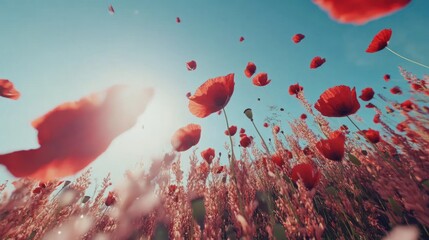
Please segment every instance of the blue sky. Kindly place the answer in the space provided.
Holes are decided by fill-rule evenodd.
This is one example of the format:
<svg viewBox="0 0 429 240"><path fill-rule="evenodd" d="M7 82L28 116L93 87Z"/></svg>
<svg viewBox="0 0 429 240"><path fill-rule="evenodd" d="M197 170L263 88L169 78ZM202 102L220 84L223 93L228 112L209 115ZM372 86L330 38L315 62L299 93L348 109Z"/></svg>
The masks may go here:
<svg viewBox="0 0 429 240"><path fill-rule="evenodd" d="M10 79L23 96L18 100L0 99L0 124L2 131L0 138L0 153L37 147L36 134L30 122L63 102L76 100L90 93L105 89L114 84L133 84L154 87L156 95L151 105L135 127L115 140L107 152L93 163L94 176L99 179L112 171L115 180L120 179L125 170L131 168L139 161L151 157L170 150L170 137L176 129L191 122L201 124L203 129L199 150L212 147L225 153L223 146L227 140L223 133L226 128L222 116L213 115L201 120L192 116L187 109L186 92L192 92L206 80L213 77L235 73L235 92L227 108L231 123L247 129L250 135L257 136L243 113L244 108L252 108L263 136L270 137L270 130L261 128L264 118L274 114L268 107L273 105L285 108L285 112L276 112L282 128L288 133L287 122L305 111L296 100L287 93L288 86L297 82L304 87L306 97L313 103L326 88L341 84L356 86L358 93L365 87L373 87L375 91L401 101L409 95L391 97L387 90L398 84L405 92L408 88L399 74L398 65L422 77L426 69L401 60L385 50L374 54L365 53L365 49L376 33L384 28L392 28L393 33L389 46L402 54L425 64L429 63L428 1L416 0L404 9L392 15L359 26L337 23L310 1L294 0L285 1L231 0L205 1L198 0L174 1L97 1L93 0L57 1L23 1L1 0L0 5L0 78ZM254 87L242 72L249 60L255 62L258 72L267 72L272 82L264 87ZM364 118L363 128L372 127L372 111L362 108L358 114ZM314 55L324 57L327 61L322 67L310 71L309 64ZM292 44L291 37L296 33L303 33L306 37L300 44ZM198 66L194 72L186 71L185 62L196 59ZM0 165L0 182L13 177ZM386 72L392 76L391 82L385 83L381 78ZM334 125L348 123L343 119L332 119ZM110 3L117 12L113 16L107 10ZM179 24L175 23L176 16L183 21ZM243 43L238 42L241 35L245 38ZM181 162L187 162L186 153Z"/></svg>

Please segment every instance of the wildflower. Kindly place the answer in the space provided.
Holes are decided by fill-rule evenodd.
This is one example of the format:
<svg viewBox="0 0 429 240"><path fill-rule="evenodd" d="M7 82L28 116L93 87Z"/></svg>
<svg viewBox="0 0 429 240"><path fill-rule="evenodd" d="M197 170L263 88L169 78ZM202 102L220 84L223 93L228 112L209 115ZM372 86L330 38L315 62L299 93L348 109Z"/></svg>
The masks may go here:
<svg viewBox="0 0 429 240"><path fill-rule="evenodd" d="M335 131L330 134L329 139L324 140L320 140L320 141L316 143L316 147L321 153L325 158L335 161L341 161L344 156L345 148L345 138L344 134L340 131Z"/></svg>
<svg viewBox="0 0 429 240"><path fill-rule="evenodd" d="M187 70L192 71L196 69L197 65L196 61L193 60L186 63Z"/></svg>
<svg viewBox="0 0 429 240"><path fill-rule="evenodd" d="M303 113L303 114L300 115L300 119L303 120L307 119L307 115Z"/></svg>
<svg viewBox="0 0 429 240"><path fill-rule="evenodd" d="M40 147L36 149L18 151L7 154L0 155L0 164L4 164L15 177L28 177L43 180L49 180L74 174L87 166L106 150L115 138L133 126L152 98L153 93L152 89L137 89L124 86L114 86L104 91L93 94L78 101L65 103L60 105L31 123L38 132L38 140Z"/></svg>
<svg viewBox="0 0 429 240"><path fill-rule="evenodd" d="M366 138L372 143L374 143L374 144L379 142L380 140L380 136L378 131L371 129L367 129L369 130L363 130L363 133Z"/></svg>
<svg viewBox="0 0 429 240"><path fill-rule="evenodd" d="M286 162L284 160L280 154L275 154L271 156L271 160L279 167L282 168L285 163Z"/></svg>
<svg viewBox="0 0 429 240"><path fill-rule="evenodd" d="M303 87L301 86L297 83L297 84L290 85L289 88L289 94L291 95L295 95L297 96L302 90L303 92Z"/></svg>
<svg viewBox="0 0 429 240"><path fill-rule="evenodd" d="M302 34L298 33L299 34L295 34L292 38L292 41L295 43L299 43L301 40L305 38L306 37Z"/></svg>
<svg viewBox="0 0 429 240"><path fill-rule="evenodd" d="M361 95L358 97L364 101L368 101L372 99L374 95L375 94L373 89L369 87L364 89L363 88Z"/></svg>
<svg viewBox="0 0 429 240"><path fill-rule="evenodd" d="M280 131L280 127L276 125L273 127L273 131L276 133L274 134L278 134Z"/></svg>
<svg viewBox="0 0 429 240"><path fill-rule="evenodd" d="M225 167L223 166L219 166L215 169L215 173L218 174L222 173L225 169Z"/></svg>
<svg viewBox="0 0 429 240"><path fill-rule="evenodd" d="M201 155L205 161L209 164L211 164L213 159L214 159L215 155L215 150L213 148L209 148L201 152Z"/></svg>
<svg viewBox="0 0 429 240"><path fill-rule="evenodd" d="M0 79L0 96L2 97L9 98L15 100L16 100L20 98L20 94L15 88L13 83L6 79Z"/></svg>
<svg viewBox="0 0 429 240"><path fill-rule="evenodd" d="M233 126L230 126L228 130L225 130L225 135L230 136L234 136L236 134L237 130L237 126L231 125Z"/></svg>
<svg viewBox="0 0 429 240"><path fill-rule="evenodd" d="M369 103L364 107L369 108L375 108L375 105L371 103Z"/></svg>
<svg viewBox="0 0 429 240"><path fill-rule="evenodd" d="M256 69L256 65L252 62L248 62L248 63L244 71L244 72L246 76L247 77L249 78L255 73Z"/></svg>
<svg viewBox="0 0 429 240"><path fill-rule="evenodd" d="M380 123L380 114L375 114L374 119L373 117L373 122L377 124Z"/></svg>
<svg viewBox="0 0 429 240"><path fill-rule="evenodd" d="M264 122L263 126L266 128L270 127L268 126L270 125L266 122Z"/></svg>
<svg viewBox="0 0 429 240"><path fill-rule="evenodd" d="M188 125L181 128L176 131L172 137L171 142L172 145L174 150L180 152L188 150L190 148L198 143L200 139L201 133L201 126L197 124L188 124Z"/></svg>
<svg viewBox="0 0 429 240"><path fill-rule="evenodd" d="M355 113L360 109L360 105L356 97L356 92L355 88L351 89L347 86L341 85L340 86L336 86L328 89L322 93L318 101L316 102L315 107L323 116L332 117L342 117L350 115Z"/></svg>
<svg viewBox="0 0 429 240"><path fill-rule="evenodd" d="M252 122L253 120L253 114L252 109L248 108L246 109L245 109L244 113ZM243 132L245 131L241 132L241 131L240 129L240 133L245 133Z"/></svg>
<svg viewBox="0 0 429 240"><path fill-rule="evenodd" d="M401 91L400 87L396 86L392 88L391 87L390 92L393 94L402 94L402 89Z"/></svg>
<svg viewBox="0 0 429 240"><path fill-rule="evenodd" d="M388 82L390 79L391 78L389 74L385 74L383 77L384 81Z"/></svg>
<svg viewBox="0 0 429 240"><path fill-rule="evenodd" d="M392 30L390 29L384 29L377 33L369 45L366 51L366 52L371 53L377 52L384 49L387 46L392 34Z"/></svg>
<svg viewBox="0 0 429 240"><path fill-rule="evenodd" d="M252 140L246 135L240 138L240 145L245 148L249 146L250 145Z"/></svg>
<svg viewBox="0 0 429 240"><path fill-rule="evenodd" d="M400 104L401 109L407 112L412 111L414 109L418 109L417 105L410 100L408 100L404 101L404 102Z"/></svg>
<svg viewBox="0 0 429 240"><path fill-rule="evenodd" d="M326 59L324 58L322 58L318 56L317 56L313 58L310 64L310 68L313 69L317 68L324 64L326 61Z"/></svg>
<svg viewBox="0 0 429 240"><path fill-rule="evenodd" d="M107 206L111 206L111 205L115 204L116 200L114 193L115 192L109 192L107 197L105 201L105 205Z"/></svg>
<svg viewBox="0 0 429 240"><path fill-rule="evenodd" d="M379 18L392 13L401 9L405 7L412 0L378 0L375 2L372 0L361 0L357 2L353 1L335 0L314 0L313 2L324 10L328 12L331 17L332 18L342 23L360 24L364 24L375 19Z"/></svg>
<svg viewBox="0 0 429 240"><path fill-rule="evenodd" d="M198 88L193 96L189 97L190 102L188 106L191 113L196 116L202 118L209 116L211 114L223 109L228 103L234 91L234 74L228 74L230 75L218 77L208 80L204 83Z"/></svg>
<svg viewBox="0 0 429 240"><path fill-rule="evenodd" d="M321 177L321 173L314 168L312 164L306 163L296 164L292 169L291 174L290 178L291 177L292 181L297 182L300 178L303 183L305 187L309 190L313 189L319 182Z"/></svg>
<svg viewBox="0 0 429 240"><path fill-rule="evenodd" d="M272 81L268 79L268 77L267 73L263 73L265 72L261 73L260 73L255 76L252 81L255 86L265 86L271 82Z"/></svg>

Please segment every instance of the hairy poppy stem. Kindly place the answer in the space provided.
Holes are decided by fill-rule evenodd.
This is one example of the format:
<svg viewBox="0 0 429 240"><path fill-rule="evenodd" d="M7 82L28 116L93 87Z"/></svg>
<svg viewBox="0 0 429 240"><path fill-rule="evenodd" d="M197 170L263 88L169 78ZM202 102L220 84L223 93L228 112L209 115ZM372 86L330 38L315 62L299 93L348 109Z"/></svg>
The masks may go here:
<svg viewBox="0 0 429 240"><path fill-rule="evenodd" d="M348 115L347 117L354 126L361 132L363 131L355 124L355 123Z"/></svg>
<svg viewBox="0 0 429 240"><path fill-rule="evenodd" d="M265 141L264 139L257 128L252 118L251 121L254 127L262 141L265 149L266 150L268 155L271 156L268 146Z"/></svg>
<svg viewBox="0 0 429 240"><path fill-rule="evenodd" d="M418 65L429 69L429 66L425 65L410 59L405 57L394 51L388 47L384 47L388 50L395 55L405 60Z"/></svg>

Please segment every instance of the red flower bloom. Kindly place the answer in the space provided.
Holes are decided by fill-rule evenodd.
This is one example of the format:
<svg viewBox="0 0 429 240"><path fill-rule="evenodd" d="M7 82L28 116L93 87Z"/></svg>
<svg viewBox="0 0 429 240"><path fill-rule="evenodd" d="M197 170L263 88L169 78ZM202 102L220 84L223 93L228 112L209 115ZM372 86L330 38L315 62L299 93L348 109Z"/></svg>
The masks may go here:
<svg viewBox="0 0 429 240"><path fill-rule="evenodd" d="M42 188L40 187L36 187L32 192L32 193L37 194L39 194L42 190Z"/></svg>
<svg viewBox="0 0 429 240"><path fill-rule="evenodd" d="M209 148L201 152L201 155L205 161L209 164L211 164L213 159L214 159L215 155L215 150L213 148Z"/></svg>
<svg viewBox="0 0 429 240"><path fill-rule="evenodd" d="M113 13L114 15L115 11L112 5L109 5L108 10L112 15Z"/></svg>
<svg viewBox="0 0 429 240"><path fill-rule="evenodd" d="M318 56L317 56L313 58L310 64L310 68L313 69L317 68L322 65L326 62L325 58L322 58Z"/></svg>
<svg viewBox="0 0 429 240"><path fill-rule="evenodd" d="M0 79L0 96L2 97L9 98L15 100L19 99L20 95L20 93L14 88L14 84L8 80L6 79Z"/></svg>
<svg viewBox="0 0 429 240"><path fill-rule="evenodd" d="M245 40L243 36L241 36L239 40L241 42L243 42Z"/></svg>
<svg viewBox="0 0 429 240"><path fill-rule="evenodd" d="M218 174L222 173L224 170L224 166L220 166L216 168L215 173Z"/></svg>
<svg viewBox="0 0 429 240"><path fill-rule="evenodd" d="M273 131L276 133L274 134L278 134L280 131L280 127L276 125L273 127Z"/></svg>
<svg viewBox="0 0 429 240"><path fill-rule="evenodd" d="M271 82L272 81L268 79L267 73L260 73L256 75L253 79L253 84L257 86L265 86Z"/></svg>
<svg viewBox="0 0 429 240"><path fill-rule="evenodd" d="M360 98L364 101L368 101L372 99L375 93L374 92L372 88L368 87L368 88L363 89L361 95L358 97Z"/></svg>
<svg viewBox="0 0 429 240"><path fill-rule="evenodd" d="M177 130L172 137L171 141L171 145L172 145L174 150L180 152L185 151L196 145L199 142L201 134L201 126L197 124L188 124L188 125Z"/></svg>
<svg viewBox="0 0 429 240"><path fill-rule="evenodd" d="M376 114L373 119L373 122L377 124L380 123L380 114Z"/></svg>
<svg viewBox="0 0 429 240"><path fill-rule="evenodd" d="M188 70L191 71L195 70L197 66L197 65L196 61L193 60L186 63L186 65Z"/></svg>
<svg viewBox="0 0 429 240"><path fill-rule="evenodd" d="M377 52L383 49L387 46L392 34L392 30L390 29L384 29L375 35L375 36L368 47L366 51L366 52L371 53Z"/></svg>
<svg viewBox="0 0 429 240"><path fill-rule="evenodd" d="M379 142L380 140L380 136L378 131L371 129L367 129L369 130L363 130L363 133L368 140L372 143L374 143L374 144Z"/></svg>
<svg viewBox="0 0 429 240"><path fill-rule="evenodd" d="M324 140L320 140L320 141L316 143L316 147L325 158L335 161L341 161L344 156L345 148L345 138L344 134L340 131L334 131L336 132L331 133L329 137L329 139Z"/></svg>
<svg viewBox="0 0 429 240"><path fill-rule="evenodd" d="M250 138L246 135L245 135L241 137L240 141L240 145L245 148L249 146L251 143L252 142L251 138Z"/></svg>
<svg viewBox="0 0 429 240"><path fill-rule="evenodd" d="M400 104L400 105L402 109L403 110L407 112L411 111L415 109L418 109L418 106L410 100L407 100Z"/></svg>
<svg viewBox="0 0 429 240"><path fill-rule="evenodd" d="M387 83L390 79L390 75L389 74L385 74L383 77L383 78Z"/></svg>
<svg viewBox="0 0 429 240"><path fill-rule="evenodd" d="M306 37L302 34L298 33L299 34L295 34L292 38L292 41L295 43L299 43L301 40L305 38Z"/></svg>
<svg viewBox="0 0 429 240"><path fill-rule="evenodd" d="M400 87L396 86L392 88L391 87L390 92L393 94L402 94L402 89L401 91Z"/></svg>
<svg viewBox="0 0 429 240"><path fill-rule="evenodd" d="M347 86L341 85L340 86L336 86L328 89L322 93L318 101L316 102L315 107L323 116L332 117L342 117L350 115L355 113L360 109L360 105L356 97L356 93L355 88L351 89Z"/></svg>
<svg viewBox="0 0 429 240"><path fill-rule="evenodd" d="M240 130L240 134L244 134L245 133L245 129L241 128Z"/></svg>
<svg viewBox="0 0 429 240"><path fill-rule="evenodd" d="M415 83L411 83L410 85L411 89L413 89L415 91L422 91L423 89L423 85Z"/></svg>
<svg viewBox="0 0 429 240"><path fill-rule="evenodd" d="M168 188L168 193L169 195L173 195L176 191L177 190L177 186L175 185L169 185Z"/></svg>
<svg viewBox="0 0 429 240"><path fill-rule="evenodd" d="M247 77L249 78L255 73L256 69L256 65L252 62L248 62L248 63L244 71L244 72L246 76Z"/></svg>
<svg viewBox="0 0 429 240"><path fill-rule="evenodd" d="M368 103L366 106L366 108L375 108L375 105L371 103Z"/></svg>
<svg viewBox="0 0 429 240"><path fill-rule="evenodd" d="M269 124L265 122L264 122L263 126L266 128L270 127L269 126Z"/></svg>
<svg viewBox="0 0 429 240"><path fill-rule="evenodd" d="M0 156L0 164L4 164L15 177L28 177L43 180L49 180L74 174L87 166L106 150L115 138L133 126L136 122L139 115L143 113L153 94L152 90L119 86L114 86L105 91L93 94L75 102L64 103L31 123L38 132L38 142L40 147L36 149L18 151Z"/></svg>
<svg viewBox="0 0 429 240"><path fill-rule="evenodd" d="M396 129L401 132L404 132L407 126L405 123L401 122L402 123L397 124Z"/></svg>
<svg viewBox="0 0 429 240"><path fill-rule="evenodd" d="M360 24L364 24L369 21L385 16L401 9L405 7L412 0L378 0L376 1L370 0L348 1L342 0L314 0L313 2L323 9L323 10L327 11L332 18L342 23Z"/></svg>
<svg viewBox="0 0 429 240"><path fill-rule="evenodd" d="M309 190L313 189L319 182L321 177L321 173L314 168L312 164L306 163L296 164L292 169L291 174L290 178L291 177L292 181L297 182L300 178L303 183L305 187Z"/></svg>
<svg viewBox="0 0 429 240"><path fill-rule="evenodd" d="M282 168L285 163L285 162L281 155L279 154L273 154L271 158L274 163L280 168Z"/></svg>
<svg viewBox="0 0 429 240"><path fill-rule="evenodd" d="M233 136L235 135L237 131L237 127L233 125L229 127L229 131L227 130L225 130L225 135L229 136L229 135Z"/></svg>
<svg viewBox="0 0 429 240"><path fill-rule="evenodd" d="M115 192L109 192L107 197L105 201L105 205L107 206L111 206L111 205L115 204L116 200L114 193Z"/></svg>
<svg viewBox="0 0 429 240"><path fill-rule="evenodd" d="M176 22L179 23L181 22L181 19L178 17L176 17Z"/></svg>
<svg viewBox="0 0 429 240"><path fill-rule="evenodd" d="M307 115L305 114L301 114L300 118L303 120L307 119Z"/></svg>
<svg viewBox="0 0 429 240"><path fill-rule="evenodd" d="M309 146L307 146L303 149L303 153L308 156L313 154L314 153L310 150Z"/></svg>
<svg viewBox="0 0 429 240"><path fill-rule="evenodd" d="M292 95L296 95L296 97L299 93L299 92L303 91L303 87L301 86L297 83L297 84L290 85L289 88L289 94Z"/></svg>
<svg viewBox="0 0 429 240"><path fill-rule="evenodd" d="M198 88L193 96L189 97L190 101L188 107L191 113L196 116L202 118L206 117L213 113L217 112L225 107L228 103L234 91L234 74L228 74L230 75L214 78L208 80L204 83Z"/></svg>

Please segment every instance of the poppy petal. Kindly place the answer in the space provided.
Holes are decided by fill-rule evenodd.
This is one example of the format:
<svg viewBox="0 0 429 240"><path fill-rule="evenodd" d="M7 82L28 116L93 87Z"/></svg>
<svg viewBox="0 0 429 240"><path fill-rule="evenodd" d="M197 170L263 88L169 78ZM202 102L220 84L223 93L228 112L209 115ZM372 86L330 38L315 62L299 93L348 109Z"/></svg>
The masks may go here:
<svg viewBox="0 0 429 240"><path fill-rule="evenodd" d="M392 34L392 30L390 29L383 29L378 33L376 34L371 42L368 47L366 51L368 53L374 53L379 51L383 49L387 46Z"/></svg>
<svg viewBox="0 0 429 240"><path fill-rule="evenodd" d="M9 98L14 100L18 100L20 97L20 92L18 92L15 88L13 83L6 79L0 79L0 96L2 97Z"/></svg>
<svg viewBox="0 0 429 240"><path fill-rule="evenodd" d="M174 150L180 152L185 151L196 145L199 142L201 134L201 126L197 124L188 124L188 125L181 128L177 130L174 134L171 139L171 146L172 144Z"/></svg>

